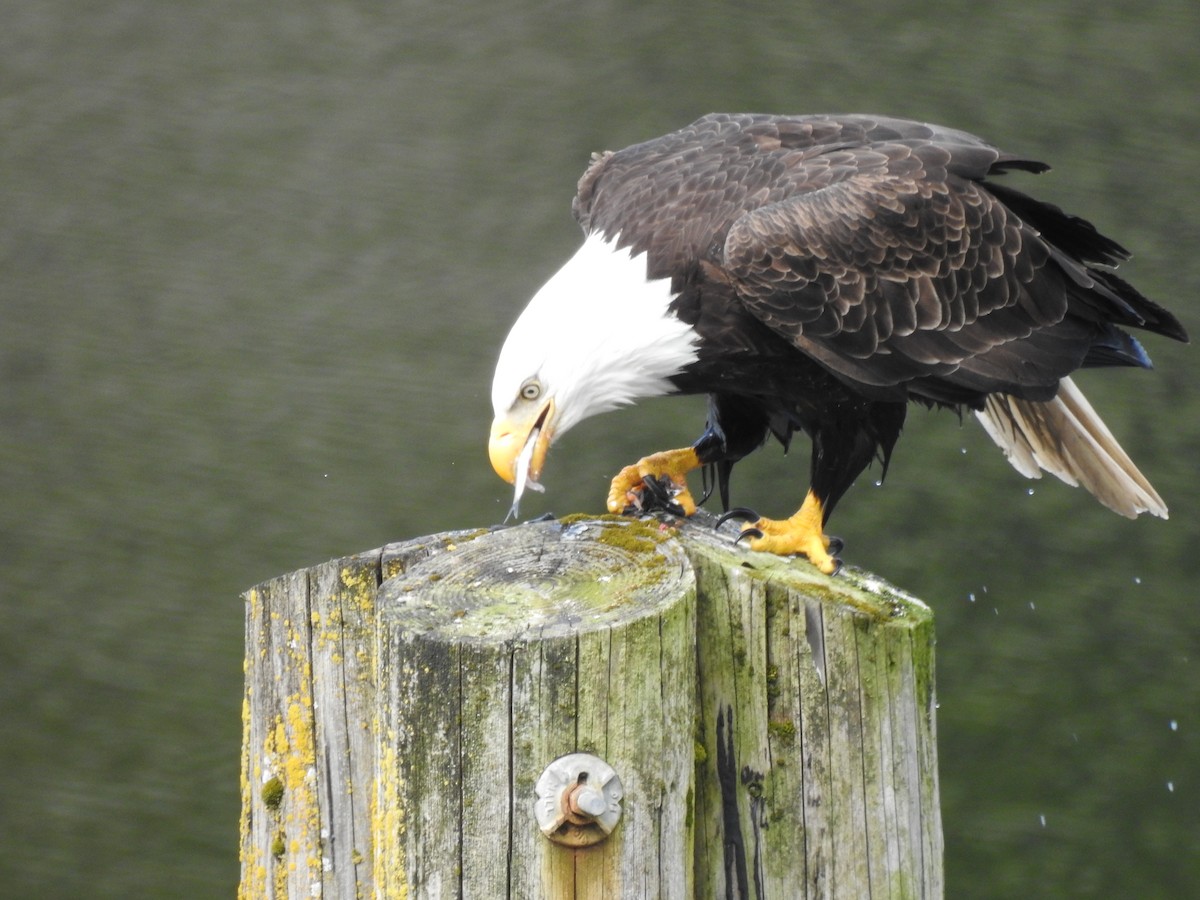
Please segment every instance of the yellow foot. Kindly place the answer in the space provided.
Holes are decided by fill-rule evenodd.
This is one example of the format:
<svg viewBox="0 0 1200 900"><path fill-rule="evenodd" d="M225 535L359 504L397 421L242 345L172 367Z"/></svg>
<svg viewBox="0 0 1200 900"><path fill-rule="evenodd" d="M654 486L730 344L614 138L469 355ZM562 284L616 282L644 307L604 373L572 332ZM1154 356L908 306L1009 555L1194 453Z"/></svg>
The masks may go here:
<svg viewBox="0 0 1200 900"><path fill-rule="evenodd" d="M802 554L817 568L825 574L834 574L842 563L830 554L831 539L823 533L823 514L821 502L810 491L801 508L796 514L784 520L760 519L743 525L743 532L757 531L759 535L750 537L746 543L753 550L785 555Z"/></svg>
<svg viewBox="0 0 1200 900"><path fill-rule="evenodd" d="M619 514L628 507L641 505L644 488L643 480L648 477L669 479L673 486L671 501L683 509L685 515L690 516L696 511L696 505L686 483L686 473L700 466L699 458L692 448L664 451L643 458L633 465L623 468L612 480L606 506L610 512Z"/></svg>

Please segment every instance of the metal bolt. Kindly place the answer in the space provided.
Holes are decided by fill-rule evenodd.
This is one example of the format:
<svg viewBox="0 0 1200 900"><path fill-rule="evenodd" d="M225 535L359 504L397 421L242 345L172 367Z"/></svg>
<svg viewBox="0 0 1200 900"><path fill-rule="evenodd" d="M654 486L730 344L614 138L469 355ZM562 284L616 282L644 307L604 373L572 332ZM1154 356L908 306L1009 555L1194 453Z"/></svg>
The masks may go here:
<svg viewBox="0 0 1200 900"><path fill-rule="evenodd" d="M554 842L574 847L590 846L603 840L615 827L621 816L622 784L615 771L599 757L585 753L572 753L559 758L550 763L539 778L535 787L537 798L534 805L535 816L543 833Z"/></svg>

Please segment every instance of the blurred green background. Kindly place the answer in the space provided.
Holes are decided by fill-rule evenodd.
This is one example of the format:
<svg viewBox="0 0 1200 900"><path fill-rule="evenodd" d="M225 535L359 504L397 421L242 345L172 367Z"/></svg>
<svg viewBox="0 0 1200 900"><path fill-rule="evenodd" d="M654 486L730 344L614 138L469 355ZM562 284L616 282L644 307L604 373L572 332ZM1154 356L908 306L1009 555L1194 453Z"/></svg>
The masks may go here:
<svg viewBox="0 0 1200 900"><path fill-rule="evenodd" d="M1200 281L1200 5L1190 2L891 2L699 3L399 2L0 2L0 723L0 892L12 897L229 897L236 883L243 610L238 592L267 577L394 540L499 521L512 497L486 463L491 365L509 322L580 241L568 205L590 152L657 136L709 111L876 112L943 122L1055 165L1054 173L1009 179L1086 217L1136 252L1121 272L1200 334L1195 294ZM884 488L870 471L840 506L833 530L848 540L845 556L921 596L937 610L940 761L949 897L1200 896L1200 568L1197 475L1200 417L1195 350L1149 339L1159 370L1092 372L1078 380L1172 507L1171 521L1123 521L1077 490L1018 477L972 421L914 410ZM609 475L642 453L690 442L703 424L702 400L659 401L587 422L560 442L546 474L548 494L526 499L523 513L600 511ZM734 501L787 514L805 486L807 447L786 458L772 445L734 476Z"/></svg>

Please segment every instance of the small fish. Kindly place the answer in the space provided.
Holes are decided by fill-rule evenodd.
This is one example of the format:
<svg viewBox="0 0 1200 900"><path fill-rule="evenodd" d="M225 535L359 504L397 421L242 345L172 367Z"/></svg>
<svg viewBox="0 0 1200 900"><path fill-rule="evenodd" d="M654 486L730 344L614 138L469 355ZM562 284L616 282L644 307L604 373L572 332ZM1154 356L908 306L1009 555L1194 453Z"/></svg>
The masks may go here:
<svg viewBox="0 0 1200 900"><path fill-rule="evenodd" d="M530 476L529 467L540 431L536 427L530 435L516 461L514 487L514 501L504 521L516 520L519 513L519 503L526 487L537 492L544 492L544 486Z"/></svg>

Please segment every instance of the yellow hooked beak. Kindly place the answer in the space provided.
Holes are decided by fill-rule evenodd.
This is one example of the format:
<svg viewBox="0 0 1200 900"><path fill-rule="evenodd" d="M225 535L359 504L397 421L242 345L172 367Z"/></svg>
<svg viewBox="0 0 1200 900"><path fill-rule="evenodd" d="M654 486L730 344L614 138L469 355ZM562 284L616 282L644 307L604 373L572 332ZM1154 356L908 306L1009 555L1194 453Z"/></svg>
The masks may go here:
<svg viewBox="0 0 1200 900"><path fill-rule="evenodd" d="M501 478L510 483L516 483L518 461L527 445L532 441L532 454L528 460L527 479L536 482L540 477L548 448L554 435L549 423L553 420L554 408L553 398L539 406L529 405L529 409L502 417L497 417L492 426L489 442L489 456L494 469Z"/></svg>

